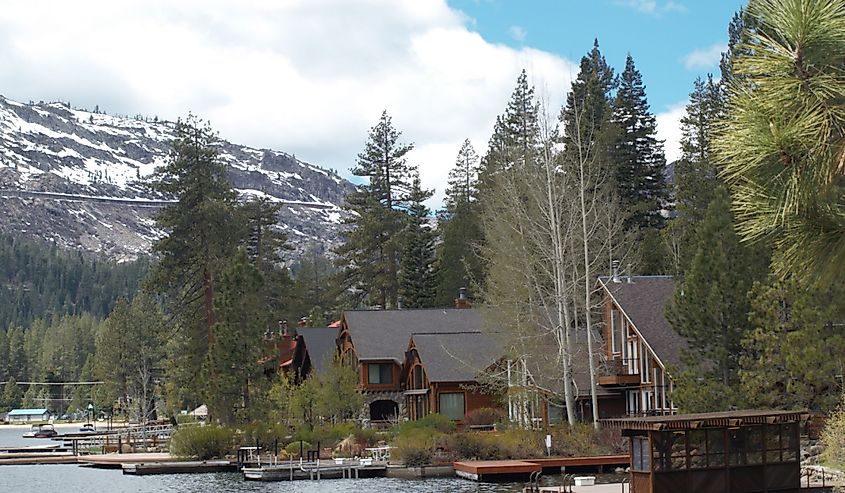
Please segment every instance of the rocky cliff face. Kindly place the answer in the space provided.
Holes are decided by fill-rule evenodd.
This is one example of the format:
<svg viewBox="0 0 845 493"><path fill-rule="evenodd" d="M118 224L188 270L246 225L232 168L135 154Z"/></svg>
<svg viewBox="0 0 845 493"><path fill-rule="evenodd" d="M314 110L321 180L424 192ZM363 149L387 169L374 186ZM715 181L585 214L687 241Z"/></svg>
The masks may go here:
<svg viewBox="0 0 845 493"><path fill-rule="evenodd" d="M0 231L22 233L26 236L50 240L64 247L88 250L114 259L128 259L149 251L151 243L165 232L157 230L151 218L156 204L135 202L143 200L166 200L170 198L152 196L142 186L157 167L167 161L174 134L175 123L119 117L73 109L61 103L22 104L0 96L0 202L3 212L0 216ZM252 148L220 141L219 158L228 165L228 178L242 196L265 196L283 204L278 223L287 234L294 251L287 256L294 259L313 242L329 249L338 243L338 232L343 215L340 205L354 186L333 172L298 160L294 156L278 151Z"/></svg>

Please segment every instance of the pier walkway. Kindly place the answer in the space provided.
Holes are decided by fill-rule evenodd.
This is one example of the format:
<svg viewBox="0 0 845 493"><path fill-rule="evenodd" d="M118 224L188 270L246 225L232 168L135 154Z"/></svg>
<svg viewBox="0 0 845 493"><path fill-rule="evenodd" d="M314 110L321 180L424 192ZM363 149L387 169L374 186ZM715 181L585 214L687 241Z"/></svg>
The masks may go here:
<svg viewBox="0 0 845 493"><path fill-rule="evenodd" d="M531 474L551 470L555 472L571 470L596 470L600 471L605 467L629 467L629 455L621 455L582 457L558 457L516 460L470 461L460 461L453 464L456 474L461 477L476 481L513 479L517 477L522 478L530 476Z"/></svg>

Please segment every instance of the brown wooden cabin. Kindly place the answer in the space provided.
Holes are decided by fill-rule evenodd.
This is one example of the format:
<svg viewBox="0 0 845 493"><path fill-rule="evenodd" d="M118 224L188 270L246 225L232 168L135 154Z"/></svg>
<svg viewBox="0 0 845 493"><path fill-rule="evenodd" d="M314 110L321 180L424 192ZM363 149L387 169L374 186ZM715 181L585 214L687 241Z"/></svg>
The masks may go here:
<svg viewBox="0 0 845 493"><path fill-rule="evenodd" d="M492 408L497 406L491 393L479 384L479 375L495 363L502 352L494 337L480 332L459 332L455 333L413 334L409 343L403 371L404 393L408 420L420 419L431 413L438 413L451 419L462 425L466 415L480 408Z"/></svg>
<svg viewBox="0 0 845 493"><path fill-rule="evenodd" d="M800 456L799 425L808 415L802 412L782 411L730 411L714 413L613 419L602 421L604 428L619 429L630 439L631 469L630 475L631 491L635 493L723 493L798 492L800 480Z"/></svg>
<svg viewBox="0 0 845 493"><path fill-rule="evenodd" d="M620 401L613 406L622 409L626 415L633 416L666 415L675 413L676 409L670 397L674 386L669 370L682 367L680 356L687 342L674 331L665 316L665 310L674 293L674 282L671 276L613 276L599 277L598 284L603 294L604 341L606 364L605 375L598 380L603 389L617 391Z"/></svg>
<svg viewBox="0 0 845 493"><path fill-rule="evenodd" d="M409 309L405 310L352 310L344 312L341 321L337 345L342 357L358 365L360 377L359 385L368 408L364 417L372 423L377 424L408 417L405 405L405 383L402 378L406 352L412 333L478 332L481 321L474 309Z"/></svg>
<svg viewBox="0 0 845 493"><path fill-rule="evenodd" d="M302 335L292 335L285 332L279 335L268 332L264 338L264 357L258 362L264 366L264 374L271 377L281 371L285 372L295 383L300 383L311 371L312 365Z"/></svg>

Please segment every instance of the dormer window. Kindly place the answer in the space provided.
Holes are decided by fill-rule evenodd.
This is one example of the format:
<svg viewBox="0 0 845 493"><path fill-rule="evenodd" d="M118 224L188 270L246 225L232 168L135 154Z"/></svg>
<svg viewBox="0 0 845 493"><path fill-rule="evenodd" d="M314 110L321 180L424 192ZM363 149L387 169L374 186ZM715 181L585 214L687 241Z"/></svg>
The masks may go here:
<svg viewBox="0 0 845 493"><path fill-rule="evenodd" d="M368 366L368 384L392 384L393 370L393 365L388 363L370 363Z"/></svg>

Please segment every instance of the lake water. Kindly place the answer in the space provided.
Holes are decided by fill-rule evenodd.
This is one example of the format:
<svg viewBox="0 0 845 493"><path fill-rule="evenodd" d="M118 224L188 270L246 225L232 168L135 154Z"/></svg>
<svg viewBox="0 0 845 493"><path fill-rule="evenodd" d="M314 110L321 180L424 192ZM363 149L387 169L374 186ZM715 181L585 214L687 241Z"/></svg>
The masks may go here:
<svg viewBox="0 0 845 493"><path fill-rule="evenodd" d="M408 480L385 478L281 482L245 482L240 473L190 474L147 476L124 476L120 470L90 468L73 465L33 465L29 466L0 466L0 493L69 493L82 492L134 493L267 492L302 493L353 493L376 492L431 493L445 492L466 493L509 493L521 491L522 484L480 484L457 478L444 478L420 480ZM54 442L49 440L21 438L28 427L4 427L0 428L0 446L46 445ZM79 425L58 425L57 430L64 432L77 429Z"/></svg>
<svg viewBox="0 0 845 493"><path fill-rule="evenodd" d="M191 474L145 476L126 476L118 469L98 469L73 465L33 465L29 466L0 466L0 493L179 493L234 492L339 493L391 492L414 493L519 493L524 483L478 483L458 478L442 478L419 480L408 480L387 478L351 479L337 479L317 481L273 482L245 482L240 473ZM0 446L44 445L57 442L41 439L26 439L21 436L29 427L0 427ZM78 425L56 425L57 431L66 432L78 429ZM561 478L543 478L553 484Z"/></svg>

